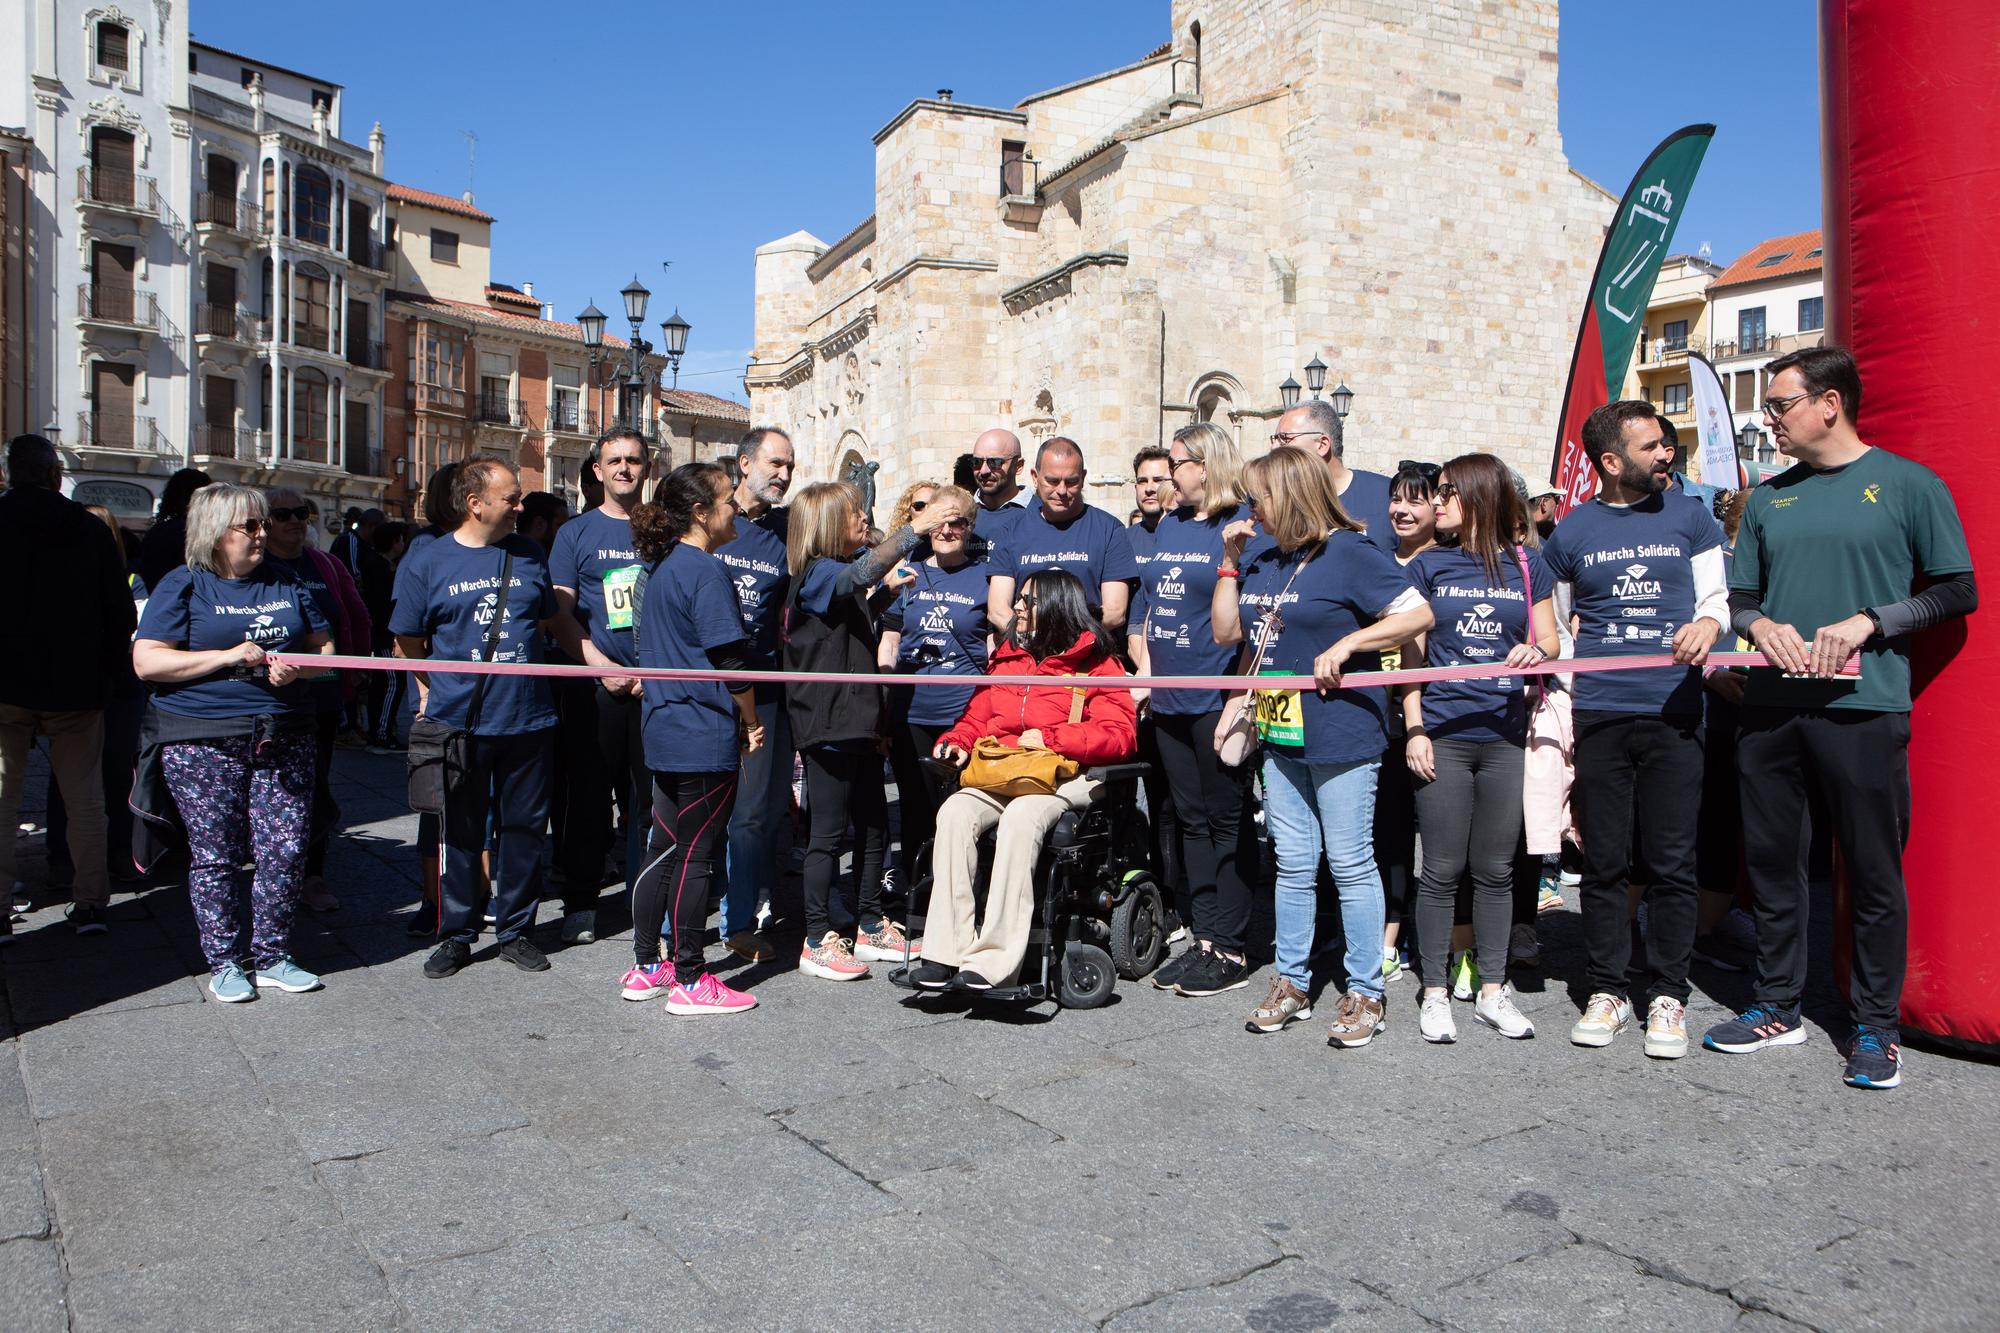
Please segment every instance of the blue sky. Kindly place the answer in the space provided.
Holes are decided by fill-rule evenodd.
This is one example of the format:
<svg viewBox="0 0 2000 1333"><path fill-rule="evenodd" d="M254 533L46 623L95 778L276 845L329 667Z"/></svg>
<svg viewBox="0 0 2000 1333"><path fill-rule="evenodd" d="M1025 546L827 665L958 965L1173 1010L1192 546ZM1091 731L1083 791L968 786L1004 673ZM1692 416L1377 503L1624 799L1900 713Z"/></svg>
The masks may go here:
<svg viewBox="0 0 2000 1333"><path fill-rule="evenodd" d="M474 186L479 204L496 216L494 278L529 282L565 318L593 299L609 312L635 269L655 295L648 330L676 306L693 327L681 385L739 399L752 326L752 249L800 227L832 241L872 211L873 134L911 99L950 86L960 100L1007 106L1034 92L1128 63L1168 38L1168 0L1015 0L1004 8L885 0L865 5L614 3L556 7L499 0L477 8L346 0L315 21L264 0L194 0L195 38L344 83L344 137L363 143L374 120L384 124L392 180L455 194L468 187L467 129L478 134ZM1666 9L1606 0L1570 0L1562 9L1561 126L1572 165L1619 193L1648 149L1679 125L1708 119L1720 127L1676 242L1690 252L1706 240L1724 262L1763 238L1819 224L1815 7L1810 0L1688 0Z"/></svg>

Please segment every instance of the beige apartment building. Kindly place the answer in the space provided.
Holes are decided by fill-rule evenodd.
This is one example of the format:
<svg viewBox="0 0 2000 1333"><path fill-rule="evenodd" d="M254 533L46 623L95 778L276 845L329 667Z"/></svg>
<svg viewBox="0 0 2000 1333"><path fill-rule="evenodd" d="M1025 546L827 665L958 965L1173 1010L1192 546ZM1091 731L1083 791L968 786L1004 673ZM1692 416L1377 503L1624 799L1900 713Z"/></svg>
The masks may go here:
<svg viewBox="0 0 2000 1333"><path fill-rule="evenodd" d="M804 480L840 475L860 460L880 461L884 493L917 476L947 476L980 429L1005 424L1029 442L1059 433L1078 438L1106 492L1128 475L1130 452L1193 420L1217 420L1261 452L1283 381L1316 355L1355 393L1347 430L1349 459L1368 468L1486 448L1532 473L1547 469L1578 311L1615 199L1568 166L1556 120L1557 5L1551 0L1173 0L1170 41L1130 65L998 108L960 103L947 91L910 102L875 135L875 212L830 244L801 230L757 249L755 350L745 378L753 417L794 431Z"/></svg>

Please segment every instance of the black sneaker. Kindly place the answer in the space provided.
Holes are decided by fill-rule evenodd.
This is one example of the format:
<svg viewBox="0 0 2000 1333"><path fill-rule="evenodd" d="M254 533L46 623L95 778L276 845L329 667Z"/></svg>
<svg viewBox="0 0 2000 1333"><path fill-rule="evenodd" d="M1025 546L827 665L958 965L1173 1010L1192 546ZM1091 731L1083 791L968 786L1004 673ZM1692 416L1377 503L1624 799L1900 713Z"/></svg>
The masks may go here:
<svg viewBox="0 0 2000 1333"><path fill-rule="evenodd" d="M435 949L424 965L424 976L433 979L440 979L452 976L470 962L471 949L466 943L456 940L446 940Z"/></svg>
<svg viewBox="0 0 2000 1333"><path fill-rule="evenodd" d="M925 960L910 971L910 981L918 989L940 991L947 989L958 974L958 968L938 962Z"/></svg>
<svg viewBox="0 0 2000 1333"><path fill-rule="evenodd" d="M1707 1050L1730 1054L1748 1053L1772 1047L1803 1044L1808 1038L1797 1009L1782 1009L1772 1005L1758 1004L1735 1017L1710 1027L1704 1035L1702 1044Z"/></svg>
<svg viewBox="0 0 2000 1333"><path fill-rule="evenodd" d="M1863 1025L1857 1027L1851 1042L1843 1081L1849 1086L1873 1090L1886 1090L1898 1087L1901 1081L1899 1034L1896 1029Z"/></svg>
<svg viewBox="0 0 2000 1333"><path fill-rule="evenodd" d="M1149 979L1153 987L1164 990L1173 990L1178 982L1189 972L1207 951L1202 945L1195 944L1158 967Z"/></svg>
<svg viewBox="0 0 2000 1333"><path fill-rule="evenodd" d="M436 936L436 908L428 904L420 904L418 908L410 917L406 925L406 936L415 939L430 938Z"/></svg>
<svg viewBox="0 0 2000 1333"><path fill-rule="evenodd" d="M66 912L66 917L77 935L100 934L108 932L108 924L102 908L74 903Z"/></svg>
<svg viewBox="0 0 2000 1333"><path fill-rule="evenodd" d="M0 947L15 942L12 915L11 911L0 911Z"/></svg>
<svg viewBox="0 0 2000 1333"><path fill-rule="evenodd" d="M994 983L977 973L961 969L951 980L949 989L959 989L977 991L988 991L994 989Z"/></svg>
<svg viewBox="0 0 2000 1333"><path fill-rule="evenodd" d="M1175 986L1177 993L1186 997L1206 997L1245 987L1248 983L1249 969L1245 963L1236 962L1220 951L1204 951L1203 958L1184 973Z"/></svg>
<svg viewBox="0 0 2000 1333"><path fill-rule="evenodd" d="M550 970L550 963L542 950L524 934L502 943L498 951L499 956L522 970L534 972Z"/></svg>

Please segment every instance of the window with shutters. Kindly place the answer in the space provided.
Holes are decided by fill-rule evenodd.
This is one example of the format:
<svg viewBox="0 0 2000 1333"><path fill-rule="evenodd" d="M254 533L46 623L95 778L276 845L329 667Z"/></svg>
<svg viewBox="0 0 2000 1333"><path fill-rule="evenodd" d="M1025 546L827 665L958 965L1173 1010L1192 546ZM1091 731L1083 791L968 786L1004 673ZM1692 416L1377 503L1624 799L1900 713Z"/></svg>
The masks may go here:
<svg viewBox="0 0 2000 1333"><path fill-rule="evenodd" d="M431 234L431 257L434 262L452 265L458 265L459 237L455 232L434 228Z"/></svg>
<svg viewBox="0 0 2000 1333"><path fill-rule="evenodd" d="M96 63L101 70L130 73L130 31L124 24L110 21L101 21L96 25L95 38Z"/></svg>

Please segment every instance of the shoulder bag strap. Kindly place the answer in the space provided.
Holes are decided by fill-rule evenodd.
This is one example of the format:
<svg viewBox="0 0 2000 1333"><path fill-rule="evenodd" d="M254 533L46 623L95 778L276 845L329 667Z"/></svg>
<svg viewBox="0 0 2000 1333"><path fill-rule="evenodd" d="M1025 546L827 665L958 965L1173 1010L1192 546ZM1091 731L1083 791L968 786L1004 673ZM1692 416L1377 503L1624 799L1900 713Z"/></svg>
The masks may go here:
<svg viewBox="0 0 2000 1333"><path fill-rule="evenodd" d="M1068 721L1070 725L1075 725L1082 719L1085 703L1086 691L1080 687L1074 687L1072 691L1073 697Z"/></svg>
<svg viewBox="0 0 2000 1333"><path fill-rule="evenodd" d="M480 660L489 663L493 661L508 612L513 554L510 549L504 554L495 617L489 625ZM467 712L465 730L475 734L484 694L491 677L481 673L477 678Z"/></svg>
<svg viewBox="0 0 2000 1333"><path fill-rule="evenodd" d="M1525 617L1524 637L1526 642L1535 643L1535 634L1533 608L1535 600L1524 544L1516 543L1512 548L1523 582ZM1539 706L1541 698L1547 687L1547 677L1538 675L1533 678L1535 685L1535 706Z"/></svg>

